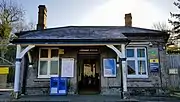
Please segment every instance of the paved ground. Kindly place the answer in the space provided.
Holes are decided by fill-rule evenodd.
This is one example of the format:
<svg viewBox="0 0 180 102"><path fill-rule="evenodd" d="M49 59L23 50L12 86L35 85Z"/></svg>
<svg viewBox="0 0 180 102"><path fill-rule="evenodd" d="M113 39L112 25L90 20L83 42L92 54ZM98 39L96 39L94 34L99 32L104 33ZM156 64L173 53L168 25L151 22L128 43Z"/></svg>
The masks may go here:
<svg viewBox="0 0 180 102"><path fill-rule="evenodd" d="M5 102L10 101L18 102L22 101L22 102L26 101L30 102L28 101L44 101L42 102L48 101L53 102L51 101L55 102L54 101L58 102L56 101L61 102L138 102L138 100L134 99L123 99L123 100L119 97L121 96L110 96L94 95L76 95L60 96L23 96L19 99L14 99L11 97L7 95L0 95L0 101L7 101Z"/></svg>
<svg viewBox="0 0 180 102"><path fill-rule="evenodd" d="M132 99L123 99L123 100L118 96L110 96L94 95L76 95L60 96L21 96L21 98L17 100L17 99L12 98L9 94L10 93L0 93L1 94L0 97L0 102L14 101L15 102L35 101L49 101L53 102L51 101L62 102L139 102L137 101L142 102L180 102L180 98L174 97L152 97L138 96L134 96L130 98Z"/></svg>
<svg viewBox="0 0 180 102"><path fill-rule="evenodd" d="M139 102L180 102L180 98L176 97L172 97L168 96L167 97L163 96L165 97L161 97L155 96L157 97L147 96L135 96L132 98L139 100Z"/></svg>

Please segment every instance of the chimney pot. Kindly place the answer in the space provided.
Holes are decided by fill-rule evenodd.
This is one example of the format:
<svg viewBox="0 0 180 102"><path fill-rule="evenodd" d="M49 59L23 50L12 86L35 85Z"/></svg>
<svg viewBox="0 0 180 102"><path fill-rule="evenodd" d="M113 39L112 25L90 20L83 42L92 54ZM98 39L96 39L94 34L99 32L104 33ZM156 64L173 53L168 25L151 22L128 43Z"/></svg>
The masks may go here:
<svg viewBox="0 0 180 102"><path fill-rule="evenodd" d="M38 6L39 10L38 15L38 19L37 30L44 30L46 27L47 11L47 9L45 5L40 5Z"/></svg>
<svg viewBox="0 0 180 102"><path fill-rule="evenodd" d="M125 26L127 26L131 27L132 25L132 17L131 13L127 13L129 14L125 14Z"/></svg>

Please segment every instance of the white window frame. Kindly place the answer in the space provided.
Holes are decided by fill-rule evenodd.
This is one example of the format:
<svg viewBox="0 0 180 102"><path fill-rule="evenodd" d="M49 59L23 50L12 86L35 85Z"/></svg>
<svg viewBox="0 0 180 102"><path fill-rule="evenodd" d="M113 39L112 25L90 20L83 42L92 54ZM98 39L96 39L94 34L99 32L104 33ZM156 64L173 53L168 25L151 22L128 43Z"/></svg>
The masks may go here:
<svg viewBox="0 0 180 102"><path fill-rule="evenodd" d="M130 60L134 60L135 62L135 75L132 75L128 74L128 67L127 70L127 78L148 78L148 70L147 66L148 68L147 63L148 63L147 56L147 48L145 47L138 47L132 46L134 47L126 47L126 49L134 49L134 57L127 57L127 61ZM138 61L141 60L145 61L146 70L145 68L146 71L146 74L144 75L138 74ZM145 57L141 58L137 57L137 49L144 49L145 51Z"/></svg>
<svg viewBox="0 0 180 102"><path fill-rule="evenodd" d="M38 66L38 78L44 78L57 77L59 74L59 55L58 53L58 57L51 58L51 50L54 49L60 50L58 48L40 48L39 51L39 59L38 63L39 61ZM58 61L58 74L56 75L50 75L50 67L51 63L50 62L52 61ZM48 61L48 63L47 66L48 64L47 69L47 75L40 75L40 61ZM40 58L41 52L42 49L48 49L48 58Z"/></svg>

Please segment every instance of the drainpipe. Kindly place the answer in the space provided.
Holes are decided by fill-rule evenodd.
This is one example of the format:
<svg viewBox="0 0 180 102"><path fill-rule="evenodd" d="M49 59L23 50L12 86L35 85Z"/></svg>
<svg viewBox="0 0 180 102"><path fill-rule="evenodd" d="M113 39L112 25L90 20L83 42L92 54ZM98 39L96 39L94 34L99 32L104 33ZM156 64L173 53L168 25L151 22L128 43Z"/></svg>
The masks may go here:
<svg viewBox="0 0 180 102"><path fill-rule="evenodd" d="M121 58L119 58L119 65L121 75L121 99L124 99L124 94L123 81L123 75L122 72L123 74L122 67L120 67L120 66L122 63ZM120 61L121 61L121 62L120 63Z"/></svg>
<svg viewBox="0 0 180 102"><path fill-rule="evenodd" d="M158 53L159 65L159 71L160 79L161 89L162 91L162 73L161 70L162 72L161 63L160 53L161 49L160 51L160 45L159 47L160 43L158 42L157 46L158 44ZM164 50L164 49L163 48L163 50ZM159 88L159 85L158 86ZM159 93L159 90L158 91Z"/></svg>
<svg viewBox="0 0 180 102"><path fill-rule="evenodd" d="M30 62L27 57L27 55L25 55L24 60L25 65L24 66L23 76L22 89L22 94L24 94L25 96L26 90L27 77L29 65L27 64Z"/></svg>

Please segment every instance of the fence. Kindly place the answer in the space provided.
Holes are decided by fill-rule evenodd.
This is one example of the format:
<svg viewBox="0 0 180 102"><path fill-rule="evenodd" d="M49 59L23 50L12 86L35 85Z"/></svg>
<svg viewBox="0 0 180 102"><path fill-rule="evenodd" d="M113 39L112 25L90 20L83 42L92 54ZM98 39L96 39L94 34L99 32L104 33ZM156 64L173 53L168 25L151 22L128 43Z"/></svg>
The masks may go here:
<svg viewBox="0 0 180 102"><path fill-rule="evenodd" d="M168 71L167 70L168 74L168 84L170 85L167 85L171 88L176 89L180 89L180 54L167 54L167 65L166 63L167 66L166 67Z"/></svg>

